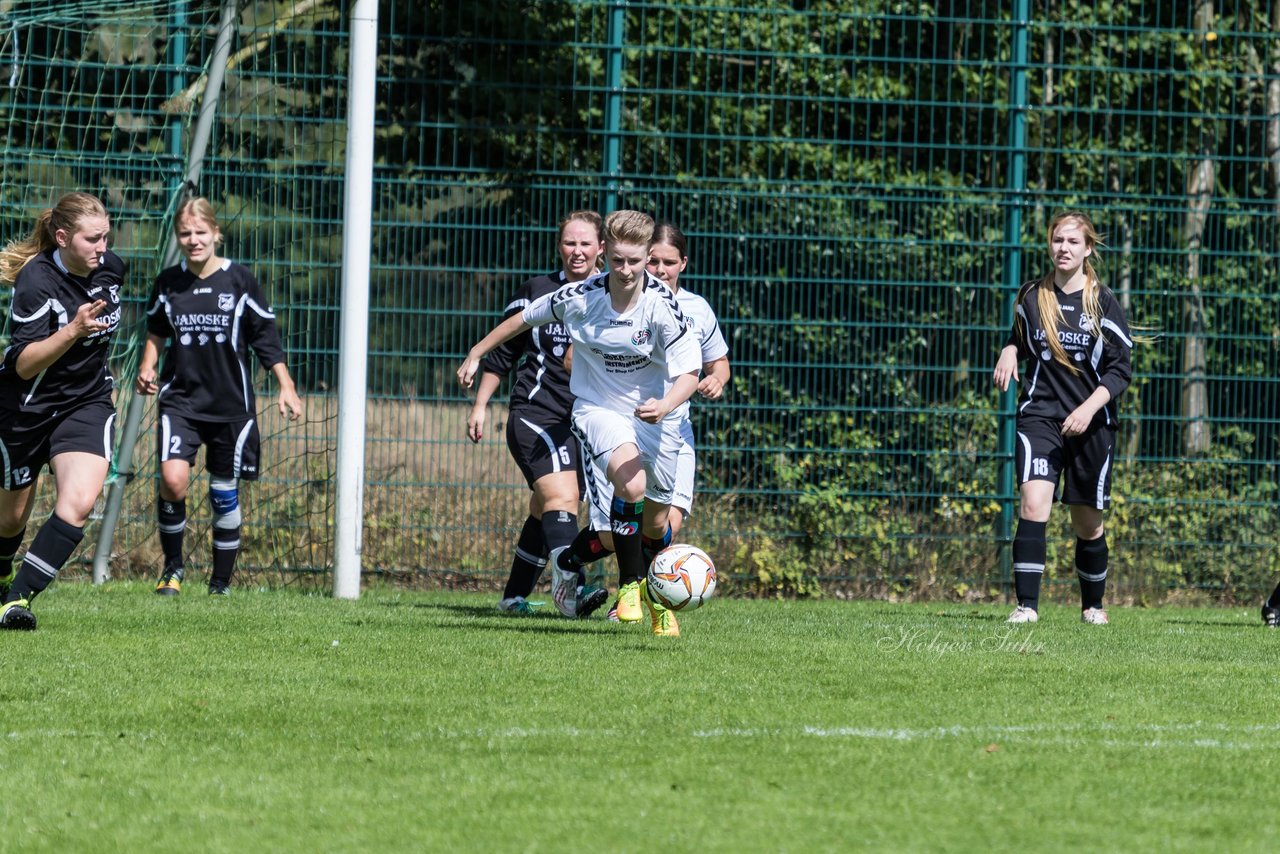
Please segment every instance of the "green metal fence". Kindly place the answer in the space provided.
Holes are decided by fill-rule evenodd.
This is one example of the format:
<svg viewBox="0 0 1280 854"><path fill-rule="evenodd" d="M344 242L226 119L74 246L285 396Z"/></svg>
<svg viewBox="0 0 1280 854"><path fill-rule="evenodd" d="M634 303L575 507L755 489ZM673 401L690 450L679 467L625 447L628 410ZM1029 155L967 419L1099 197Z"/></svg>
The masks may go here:
<svg viewBox="0 0 1280 854"><path fill-rule="evenodd" d="M527 493L500 439L472 446L464 437L467 402L451 380L458 358L495 318L521 279L554 267L554 222L568 209L634 207L677 222L692 239L687 284L715 306L729 338L736 381L723 402L694 406L701 462L699 500L687 529L745 589L764 593L828 588L863 595L989 596L1000 592L1013 516L1011 399L995 393L989 379L1018 283L1042 271L1048 217L1067 206L1088 210L1108 238L1101 273L1152 340L1135 350L1136 381L1121 404L1125 420L1110 529L1114 582L1126 596L1158 598L1173 588L1250 596L1277 572L1277 215L1280 211L1280 14L1253 6L1183 2L846 3L466 2L382 5L364 559L370 571L481 585L504 573ZM276 302L311 413L305 427L273 434L265 450L275 466L254 494L246 565L279 584L329 566L346 47L344 9L332 0L246 5L204 187L227 214L228 254L253 264ZM18 75L2 94L5 171L0 222L13 235L35 207L74 185L106 194L140 294L148 283L196 97L187 97L209 52L216 3L6 7L0 53ZM152 464L134 484L118 562L123 572L153 571ZM1071 581L1066 519L1054 517L1049 576Z"/></svg>

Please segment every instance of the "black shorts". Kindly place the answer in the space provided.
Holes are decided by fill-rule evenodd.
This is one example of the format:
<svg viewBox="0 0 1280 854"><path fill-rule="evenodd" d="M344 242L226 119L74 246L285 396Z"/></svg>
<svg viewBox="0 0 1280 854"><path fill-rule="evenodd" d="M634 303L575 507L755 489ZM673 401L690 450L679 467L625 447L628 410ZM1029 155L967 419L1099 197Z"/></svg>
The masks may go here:
<svg viewBox="0 0 1280 854"><path fill-rule="evenodd" d="M200 445L206 445L205 466L209 473L217 477L256 480L259 472L260 437L256 419L252 418L228 422L197 420L180 414L162 413L157 424L157 449L160 463L180 459L193 466Z"/></svg>
<svg viewBox="0 0 1280 854"><path fill-rule="evenodd" d="M114 442L115 409L109 401L101 399L52 417L8 412L0 413L0 462L3 466L1 488L7 490L23 489L32 484L41 470L51 458L65 452L81 452L93 454L111 461Z"/></svg>
<svg viewBox="0 0 1280 854"><path fill-rule="evenodd" d="M535 481L547 475L564 471L572 471L576 474L580 495L583 487L579 444L572 432L568 418L550 422L545 416L540 418L536 411L522 408L509 412L506 434L509 450L531 489Z"/></svg>
<svg viewBox="0 0 1280 854"><path fill-rule="evenodd" d="M1049 419L1019 419L1017 429L1016 464L1020 485L1032 480L1050 481L1057 485L1061 476L1060 500L1065 504L1091 506L1103 511L1109 507L1116 429L1100 424L1081 436L1063 437L1060 424Z"/></svg>

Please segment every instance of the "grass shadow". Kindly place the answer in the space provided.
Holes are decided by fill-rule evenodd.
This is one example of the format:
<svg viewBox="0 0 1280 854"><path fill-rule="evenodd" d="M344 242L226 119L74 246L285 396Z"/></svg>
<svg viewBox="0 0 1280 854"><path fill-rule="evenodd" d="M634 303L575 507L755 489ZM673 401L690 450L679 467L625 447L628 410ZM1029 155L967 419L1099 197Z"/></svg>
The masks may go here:
<svg viewBox="0 0 1280 854"><path fill-rule="evenodd" d="M930 616L951 619L989 623L999 623L1006 622L1008 618L1006 614L982 612L969 610L957 612L951 611L941 611L929 614Z"/></svg>
<svg viewBox="0 0 1280 854"><path fill-rule="evenodd" d="M532 613L519 615L505 614L488 605L471 605L443 602L415 602L409 603L396 601L378 603L386 607L405 607L446 613L474 620L482 620L504 630L540 633L572 633L597 632L615 626L602 619L566 620L552 607L541 608ZM465 624L453 624L441 623L442 628L467 628Z"/></svg>
<svg viewBox="0 0 1280 854"><path fill-rule="evenodd" d="M1178 625L1187 625L1221 627L1252 628L1267 628L1261 624L1259 617L1251 620L1228 620L1201 618L1164 618L1162 622Z"/></svg>

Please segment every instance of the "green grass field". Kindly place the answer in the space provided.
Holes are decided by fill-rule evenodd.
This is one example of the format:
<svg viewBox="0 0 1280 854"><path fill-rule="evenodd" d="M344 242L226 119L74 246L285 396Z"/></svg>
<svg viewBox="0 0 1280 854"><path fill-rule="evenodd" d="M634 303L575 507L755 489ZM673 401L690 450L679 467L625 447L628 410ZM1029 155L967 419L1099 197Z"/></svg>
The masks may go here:
<svg viewBox="0 0 1280 854"><path fill-rule="evenodd" d="M1262 629L1254 609L1113 609L1111 627L1084 627L1072 607L1047 607L1038 626L1007 628L1005 606L720 600L684 618L681 639L654 638L642 627L562 620L551 612L508 618L491 610L497 595L369 591L356 603L290 591L238 591L229 599L206 597L198 584L176 601L154 597L148 584L57 584L36 602L39 631L0 635L7 672L0 687L5 773L0 849L31 851L538 851L1099 850L1234 850L1270 848L1279 831L1270 789L1280 765L1280 633Z"/></svg>

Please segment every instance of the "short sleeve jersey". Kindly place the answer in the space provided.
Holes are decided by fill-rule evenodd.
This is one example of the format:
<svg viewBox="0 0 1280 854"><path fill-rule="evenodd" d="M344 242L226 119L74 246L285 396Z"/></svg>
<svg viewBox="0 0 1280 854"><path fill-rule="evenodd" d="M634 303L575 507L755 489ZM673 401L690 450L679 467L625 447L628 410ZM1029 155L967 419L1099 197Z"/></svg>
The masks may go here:
<svg viewBox="0 0 1280 854"><path fill-rule="evenodd" d="M15 282L10 312L10 342L0 363L0 410L52 416L100 399L110 403L114 380L108 365L109 345L121 319L120 293L125 273L124 261L108 250L88 277L77 277L68 271L56 249L38 254L21 269ZM107 303L96 319L108 323L107 328L77 340L66 352L33 378L23 379L17 372L18 358L28 345L47 339L74 319L81 306L99 300Z"/></svg>
<svg viewBox="0 0 1280 854"><path fill-rule="evenodd" d="M574 345L574 360L570 390L581 400L629 415L645 400L664 397L668 381L701 368L700 348L669 287L646 273L639 299L625 314L614 311L609 292L610 274L604 273L581 283L568 285L536 300L523 310L523 321L535 327L554 322L562 322Z"/></svg>
<svg viewBox="0 0 1280 854"><path fill-rule="evenodd" d="M159 379L158 404L161 410L207 421L237 421L257 415L249 355L251 348L266 370L284 361L284 354L274 315L254 275L245 267L225 259L222 266L203 280L187 269L185 262L162 271L157 278L148 304L147 333L170 340Z"/></svg>
<svg viewBox="0 0 1280 854"><path fill-rule="evenodd" d="M1122 307L1108 288L1102 287L1098 298L1103 317L1094 318L1084 313L1082 302L1083 290L1069 295L1054 286L1062 316L1057 337L1076 370L1072 370L1053 359L1041 320L1036 293L1038 282L1032 280L1021 287L1015 310L1017 317L1006 346L1016 345L1019 360L1026 363L1018 407L1018 417L1038 417L1061 422L1100 386L1108 388L1110 400L1095 417L1095 421L1113 427L1118 424L1118 399L1129 384L1131 376L1130 353L1133 345Z"/></svg>
<svg viewBox="0 0 1280 854"><path fill-rule="evenodd" d="M514 369L516 374L510 400L511 408L533 407L552 422L567 421L570 415L574 398L570 386L570 375L565 366L565 358L571 344L569 333L559 321L553 321L542 326L530 329L500 346L486 356L481 367L486 371L507 377ZM521 312L535 300L553 292L567 284L565 273L559 272L530 279L521 286L505 309L503 320Z"/></svg>
<svg viewBox="0 0 1280 854"><path fill-rule="evenodd" d="M691 329L701 346L701 361L704 366L728 355L728 347L714 311L704 298L685 289L681 289L676 294L677 302ZM684 417L687 417L690 402L686 401L675 411Z"/></svg>

